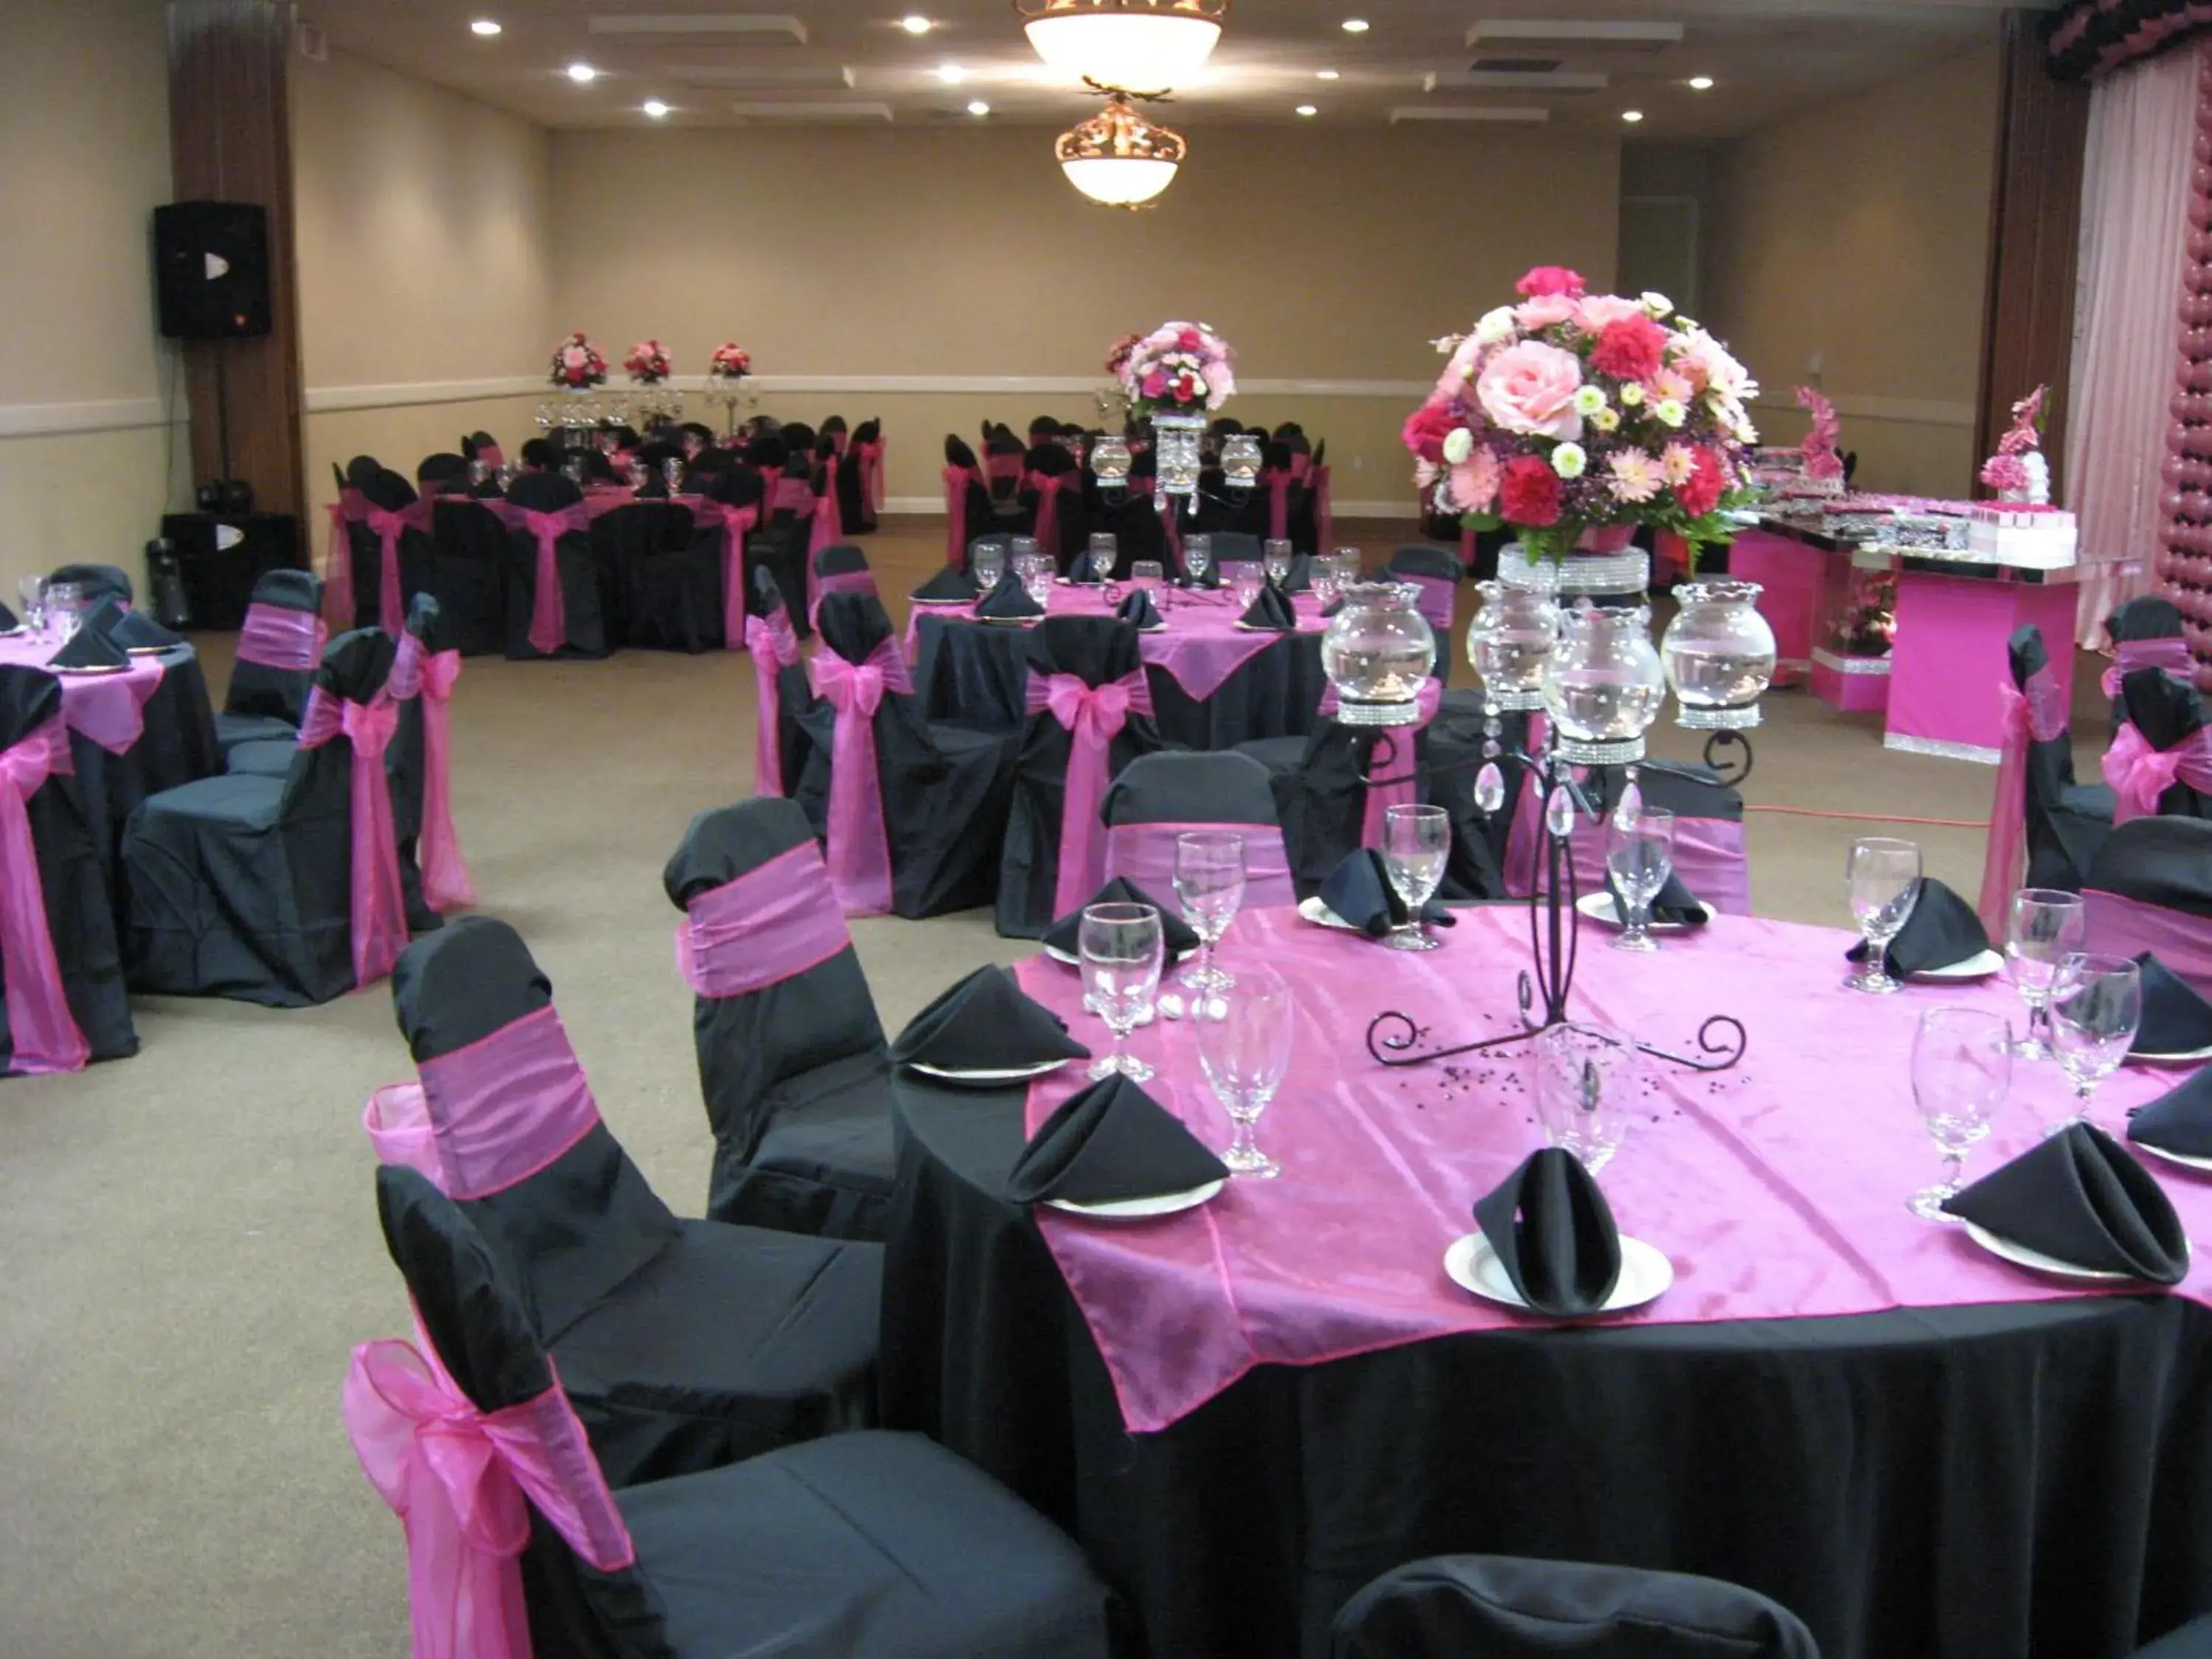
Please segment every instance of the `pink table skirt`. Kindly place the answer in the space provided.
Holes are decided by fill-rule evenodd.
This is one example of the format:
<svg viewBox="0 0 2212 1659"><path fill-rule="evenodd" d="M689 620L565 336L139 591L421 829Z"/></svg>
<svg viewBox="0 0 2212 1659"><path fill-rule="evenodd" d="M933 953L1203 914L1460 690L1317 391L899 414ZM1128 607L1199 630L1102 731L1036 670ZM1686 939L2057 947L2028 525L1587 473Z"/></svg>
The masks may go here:
<svg viewBox="0 0 2212 1659"><path fill-rule="evenodd" d="M1200 1209L1141 1224L1084 1221L1041 1206L1036 1216L1113 1376L1126 1425L1141 1433L1176 1422L1259 1364L1313 1364L1436 1336L1528 1325L1528 1318L1462 1292L1443 1272L1444 1249L1474 1228L1470 1206L1540 1144L1526 1058L1468 1056L1406 1071L1384 1068L1368 1057L1363 1036L1376 1013L1404 1009L1440 1044L1506 1031L1514 1019L1513 981L1526 961L1525 913L1516 907L1462 911L1443 951L1401 956L1275 908L1241 915L1222 949L1226 969L1266 960L1291 980L1297 1012L1291 1078L1260 1122L1259 1143L1285 1167L1278 1180L1237 1182ZM1919 1012L1940 1001L2021 1012L2002 979L1868 998L1840 988L1850 935L1837 930L1725 915L1692 939L1669 939L1656 958L1618 954L1585 933L1574 1012L1681 1050L1708 1013L1730 1012L1745 1021L1750 1047L1736 1070L1707 1076L1650 1061L1647 1103L1601 1181L1621 1229L1665 1250L1676 1271L1671 1289L1626 1322L1692 1322L2052 1299L2081 1292L1989 1257L1955 1227L1923 1223L1906 1212L1905 1196L1940 1177L1940 1156L1914 1113L1909 1082L1910 1044ZM1133 1050L1160 1069L1152 1091L1211 1146L1226 1146L1231 1125L1201 1077L1188 1023L1156 1022L1134 1037ZM2055 1065L2021 1063L1996 1132L1971 1158L1969 1180L2026 1148L2068 1110L2071 1094ZM1105 1042L1070 969L1041 957L1021 964L1020 981L1088 1041ZM2100 1091L2095 1116L2117 1133L2125 1111L2172 1087L2180 1075L2125 1069ZM2212 1182L2146 1158L2192 1234L2212 1237ZM1073 1067L1032 1086L1026 1107L1031 1128L1083 1081ZM2212 1300L2212 1258L2200 1252L2181 1293Z"/></svg>
<svg viewBox="0 0 2212 1659"><path fill-rule="evenodd" d="M130 666L123 672L101 674L56 673L63 692L63 714L66 725L112 753L121 754L136 744L143 731L143 709L162 682L165 672L158 655L131 657ZM57 635L24 632L0 639L0 665L46 667L63 643Z"/></svg>

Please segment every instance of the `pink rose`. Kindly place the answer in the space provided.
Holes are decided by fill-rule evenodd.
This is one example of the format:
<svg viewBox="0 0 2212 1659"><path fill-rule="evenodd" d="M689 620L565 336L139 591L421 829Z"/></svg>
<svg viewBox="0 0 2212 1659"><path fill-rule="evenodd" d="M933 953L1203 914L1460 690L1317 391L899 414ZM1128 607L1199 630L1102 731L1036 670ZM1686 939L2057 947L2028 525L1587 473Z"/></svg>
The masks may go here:
<svg viewBox="0 0 2212 1659"><path fill-rule="evenodd" d="M1401 441L1408 451L1433 464L1443 460L1443 443L1446 435L1462 423L1446 402L1432 399L1408 416L1401 430Z"/></svg>
<svg viewBox="0 0 2212 1659"><path fill-rule="evenodd" d="M1477 447L1467 460L1450 468L1448 488L1452 502L1462 512L1488 512L1496 501L1503 472L1495 453L1486 447Z"/></svg>
<svg viewBox="0 0 2212 1659"><path fill-rule="evenodd" d="M1579 302L1576 319L1583 331L1594 336L1601 333L1608 324L1631 318L1648 315L1641 302L1616 295L1607 295L1586 297Z"/></svg>
<svg viewBox="0 0 2212 1659"><path fill-rule="evenodd" d="M1586 290L1586 280L1578 273L1568 268L1554 265L1536 267L1526 273L1516 284L1516 292L1526 297L1563 295L1571 298L1579 298Z"/></svg>
<svg viewBox="0 0 2212 1659"><path fill-rule="evenodd" d="M1547 295L1531 298L1515 308L1516 321L1523 332L1534 334L1545 328L1574 320L1577 314L1577 304L1573 299L1563 295Z"/></svg>
<svg viewBox="0 0 2212 1659"><path fill-rule="evenodd" d="M1582 384L1581 364L1575 354L1540 341L1525 341L1498 353L1484 366L1477 382L1477 395L1482 408L1494 425L1514 433L1565 440L1579 439L1583 423L1573 406L1574 395Z"/></svg>
<svg viewBox="0 0 2212 1659"><path fill-rule="evenodd" d="M1143 396L1149 398L1157 398L1164 392L1167 385L1165 374L1155 368L1146 374L1140 383L1140 390Z"/></svg>

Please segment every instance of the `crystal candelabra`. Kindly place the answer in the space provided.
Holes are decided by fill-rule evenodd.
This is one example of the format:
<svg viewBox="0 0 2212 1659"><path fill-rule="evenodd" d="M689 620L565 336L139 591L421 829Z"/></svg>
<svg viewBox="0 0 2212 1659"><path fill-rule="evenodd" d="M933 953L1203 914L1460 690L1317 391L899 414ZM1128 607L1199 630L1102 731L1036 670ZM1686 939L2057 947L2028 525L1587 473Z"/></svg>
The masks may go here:
<svg viewBox="0 0 2212 1659"><path fill-rule="evenodd" d="M1200 488L1206 456L1206 424L1201 416L1156 412L1150 418L1154 446L1156 508L1164 513L1170 496L1183 503L1182 511L1195 520L1201 500L1211 499L1224 506L1242 507L1259 483L1262 459L1258 441L1245 434L1224 438L1218 457L1222 474L1222 495L1216 498ZM1133 458L1127 441L1109 432L1091 446L1090 462L1100 490L1109 501L1119 501L1128 484Z"/></svg>

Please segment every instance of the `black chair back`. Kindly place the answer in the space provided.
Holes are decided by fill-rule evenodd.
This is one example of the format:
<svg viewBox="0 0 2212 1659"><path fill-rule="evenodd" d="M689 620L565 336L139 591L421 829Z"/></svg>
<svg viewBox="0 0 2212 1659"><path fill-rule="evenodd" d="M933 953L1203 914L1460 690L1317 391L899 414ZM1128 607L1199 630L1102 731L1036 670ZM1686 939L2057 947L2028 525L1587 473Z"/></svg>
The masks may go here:
<svg viewBox="0 0 2212 1659"><path fill-rule="evenodd" d="M2024 813L2028 851L2026 884L2078 891L2096 853L2112 827L2110 792L2103 792L2100 804L2085 801L2086 792L2075 781L2071 735L2063 723L2053 736L2028 744ZM2052 670L2040 629L2027 624L2012 634L2008 645L2008 666L2015 688L2034 702L2030 684Z"/></svg>
<svg viewBox="0 0 2212 1659"><path fill-rule="evenodd" d="M130 576L119 566L90 563L69 563L54 568L46 578L50 584L69 583L80 586L88 606L107 599L117 599L127 605L134 602L134 590Z"/></svg>
<svg viewBox="0 0 2212 1659"><path fill-rule="evenodd" d="M240 659L234 661L225 695L224 713L235 715L274 718L297 727L315 677L313 669L289 669ZM313 616L320 612L323 597L323 581L311 572L283 568L265 573L257 580L251 592L250 605Z"/></svg>
<svg viewBox="0 0 2212 1659"><path fill-rule="evenodd" d="M2181 636L2184 631L2182 613L2172 600L2160 595L2143 595L2128 601L2112 612L2106 622L2109 635L2115 643Z"/></svg>

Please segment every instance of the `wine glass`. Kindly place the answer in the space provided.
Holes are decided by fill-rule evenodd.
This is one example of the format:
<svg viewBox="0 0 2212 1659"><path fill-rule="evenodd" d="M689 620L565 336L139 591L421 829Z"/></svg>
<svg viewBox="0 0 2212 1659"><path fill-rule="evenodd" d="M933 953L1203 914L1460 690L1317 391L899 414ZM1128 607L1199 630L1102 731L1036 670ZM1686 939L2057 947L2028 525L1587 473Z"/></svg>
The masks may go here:
<svg viewBox="0 0 2212 1659"><path fill-rule="evenodd" d="M1224 574L1229 579L1233 602L1240 611L1249 608L1257 599L1263 585L1263 578L1260 567L1249 562L1239 562L1224 567Z"/></svg>
<svg viewBox="0 0 2212 1659"><path fill-rule="evenodd" d="M641 494L647 488L651 475L647 465L643 461L633 457L628 464L626 470L629 479L633 489Z"/></svg>
<svg viewBox="0 0 2212 1659"><path fill-rule="evenodd" d="M1263 543L1262 565L1267 581L1279 587L1287 578L1292 558L1292 544L1290 540L1270 538Z"/></svg>
<svg viewBox="0 0 2212 1659"><path fill-rule="evenodd" d="M1118 560L1118 544L1116 536L1111 532L1095 532L1089 537L1087 545L1091 576L1095 580L1103 582L1109 579Z"/></svg>
<svg viewBox="0 0 2212 1659"><path fill-rule="evenodd" d="M684 478L684 464L679 458L667 457L661 462L661 473L668 497L672 500L679 495Z"/></svg>
<svg viewBox="0 0 2212 1659"><path fill-rule="evenodd" d="M2086 912L2082 896L2063 890L2026 888L2014 892L2008 906L2004 951L2007 975L2029 1011L2027 1033L2012 1051L2021 1058L2049 1060L2056 1057L2047 1035L2047 1004L2063 958L2081 951L2086 935Z"/></svg>
<svg viewBox="0 0 2212 1659"><path fill-rule="evenodd" d="M1321 557L1311 562L1310 588L1316 604L1325 609L1335 603L1339 592L1339 582L1335 562L1333 558Z"/></svg>
<svg viewBox="0 0 2212 1659"><path fill-rule="evenodd" d="M1211 535L1198 534L1187 537L1183 544L1183 562L1188 576L1194 584L1201 582L1212 563L1212 547Z"/></svg>
<svg viewBox="0 0 2212 1659"><path fill-rule="evenodd" d="M1097 1080L1118 1073L1139 1083L1152 1077L1152 1068L1122 1050L1130 1033L1152 1009L1163 965L1164 939L1160 912L1148 904L1111 902L1086 906L1079 923L1079 951L1087 1006L1105 1021L1114 1039L1109 1053L1090 1066L1088 1076Z"/></svg>
<svg viewBox="0 0 2212 1659"><path fill-rule="evenodd" d="M1278 1090L1287 1071L1292 1046L1291 1000L1288 985L1273 969L1263 966L1241 973L1231 985L1207 994L1197 1002L1197 1033L1201 1066L1209 1084L1236 1125L1232 1145L1222 1153L1222 1161L1236 1175L1272 1179L1281 1167L1261 1152L1254 1140L1256 1121Z"/></svg>
<svg viewBox="0 0 2212 1659"><path fill-rule="evenodd" d="M1359 550L1355 547L1339 547L1332 556L1335 559L1340 588L1352 585L1360 579L1361 556Z"/></svg>
<svg viewBox="0 0 2212 1659"><path fill-rule="evenodd" d="M1923 1219L1940 1222L1951 1219L1941 1206L1963 1186L1963 1167L1969 1149L1990 1133L1991 1120L2009 1091L2014 1049L2008 1020L1992 1011L1954 1006L1941 1006L1926 1010L1920 1018L1911 1056L1911 1085L1918 1113L1945 1159L1945 1178L1942 1184L1919 1191L1908 1200L1908 1208Z"/></svg>
<svg viewBox="0 0 2212 1659"><path fill-rule="evenodd" d="M1853 842L1847 866L1849 903L1866 944L1867 953L1863 969L1844 980L1846 988L1884 995L1899 988L1899 982L1885 973L1886 949L1903 929L1917 900L1922 850L1911 841L1867 836Z"/></svg>
<svg viewBox="0 0 2212 1659"><path fill-rule="evenodd" d="M1407 923L1391 931L1383 942L1394 949L1425 951L1439 948L1440 942L1425 932L1421 913L1439 886L1449 856L1450 835L1449 814L1441 805L1392 805L1384 810L1383 859L1388 879L1410 913Z"/></svg>
<svg viewBox="0 0 2212 1659"><path fill-rule="evenodd" d="M1177 835L1174 853L1173 884L1183 916L1200 937L1200 951L1197 963L1186 967L1178 976L1180 984L1200 992L1218 991L1234 982L1231 975L1212 966L1212 953L1241 907L1246 884L1243 836L1226 831L1191 831Z"/></svg>
<svg viewBox="0 0 2212 1659"><path fill-rule="evenodd" d="M1012 537L1008 544L1009 555L1018 570L1024 570L1024 562L1042 557L1039 544L1035 538L1029 536Z"/></svg>
<svg viewBox="0 0 2212 1659"><path fill-rule="evenodd" d="M78 583L48 581L45 586L43 594L43 617L47 628L65 644L77 631L85 605L84 588Z"/></svg>
<svg viewBox="0 0 2212 1659"><path fill-rule="evenodd" d="M492 477L493 469L489 462L480 459L470 460L468 466L468 477L472 494L480 492Z"/></svg>
<svg viewBox="0 0 2212 1659"><path fill-rule="evenodd" d="M19 578L18 592L21 611L21 621L25 628L33 633L42 632L45 625L45 598L46 581L44 576L34 574Z"/></svg>
<svg viewBox="0 0 2212 1659"><path fill-rule="evenodd" d="M1157 591L1163 586L1164 580L1164 564L1159 561L1135 561L1131 565L1130 578L1133 586L1151 591Z"/></svg>
<svg viewBox="0 0 2212 1659"><path fill-rule="evenodd" d="M1670 810L1644 806L1632 814L1615 812L1607 818L1606 857L1608 873L1627 908L1623 930L1613 941L1615 949L1647 953L1659 949L1649 932L1650 906L1670 878L1676 825L1674 815Z"/></svg>
<svg viewBox="0 0 2212 1659"><path fill-rule="evenodd" d="M1025 590L1032 602L1041 609L1049 609L1053 593L1053 580L1049 561L1033 556L1024 561L1020 574Z"/></svg>
<svg viewBox="0 0 2212 1659"><path fill-rule="evenodd" d="M1006 568L1005 544L987 538L971 545L972 574L980 586L987 590L996 586Z"/></svg>
<svg viewBox="0 0 2212 1659"><path fill-rule="evenodd" d="M1539 1120L1551 1145L1571 1153L1593 1176L1597 1174L1616 1152L1626 1132L1642 1072L1641 1055L1632 1041L1619 1032L1592 1024L1565 1023L1542 1030L1534 1039L1535 1092Z"/></svg>
<svg viewBox="0 0 2212 1659"><path fill-rule="evenodd" d="M2140 1027L2142 1005L2140 968L2131 958L2115 955L2075 952L2064 957L2048 998L2047 1014L2057 1059L2074 1086L2078 1105L2073 1115L2051 1127L2057 1133L2074 1123L2087 1123L2096 1088L2124 1061Z"/></svg>

